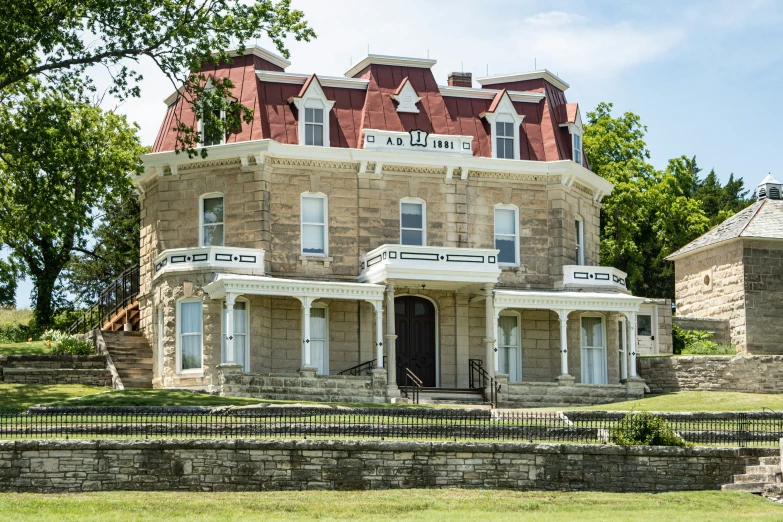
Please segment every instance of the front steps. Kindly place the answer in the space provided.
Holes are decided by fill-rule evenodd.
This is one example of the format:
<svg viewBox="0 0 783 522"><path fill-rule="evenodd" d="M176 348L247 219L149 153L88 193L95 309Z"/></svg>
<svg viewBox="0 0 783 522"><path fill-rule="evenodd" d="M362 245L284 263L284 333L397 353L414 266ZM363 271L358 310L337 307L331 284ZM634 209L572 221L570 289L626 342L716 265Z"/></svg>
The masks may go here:
<svg viewBox="0 0 783 522"><path fill-rule="evenodd" d="M419 395L419 404L448 405L483 406L488 406L484 399L483 393L479 390L473 389L432 388L431 388L421 388Z"/></svg>
<svg viewBox="0 0 783 522"><path fill-rule="evenodd" d="M722 485L721 490L740 491L757 494L763 493L764 486L768 484L773 484L781 482L781 456L775 456L773 457L760 457L758 465L746 466L745 473L733 476L733 482L728 484Z"/></svg>
<svg viewBox="0 0 783 522"><path fill-rule="evenodd" d="M125 388L152 388L153 370L153 361L152 348L150 344L141 332L103 331L102 334L108 351Z"/></svg>

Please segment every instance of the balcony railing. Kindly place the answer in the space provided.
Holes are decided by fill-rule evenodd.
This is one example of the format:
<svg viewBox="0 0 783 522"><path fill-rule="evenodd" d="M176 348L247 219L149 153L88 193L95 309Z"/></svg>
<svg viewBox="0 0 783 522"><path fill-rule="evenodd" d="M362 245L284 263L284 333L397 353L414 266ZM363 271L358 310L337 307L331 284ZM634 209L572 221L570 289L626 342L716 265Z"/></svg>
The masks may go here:
<svg viewBox="0 0 783 522"><path fill-rule="evenodd" d="M613 267L596 266L576 265L565 265L563 268L563 286L590 287L609 287L623 290L627 290L626 283L627 274Z"/></svg>
<svg viewBox="0 0 783 522"><path fill-rule="evenodd" d="M493 284L497 282L501 271L497 261L498 250L491 249L396 245L383 245L361 257L361 272L359 278L360 282L378 283L389 280L402 280L427 284L429 288L462 286L470 284Z"/></svg>
<svg viewBox="0 0 783 522"><path fill-rule="evenodd" d="M183 248L166 250L154 258L155 277L168 272L183 271L203 269L249 269L263 272L264 266L264 250L233 247L196 247L194 248Z"/></svg>

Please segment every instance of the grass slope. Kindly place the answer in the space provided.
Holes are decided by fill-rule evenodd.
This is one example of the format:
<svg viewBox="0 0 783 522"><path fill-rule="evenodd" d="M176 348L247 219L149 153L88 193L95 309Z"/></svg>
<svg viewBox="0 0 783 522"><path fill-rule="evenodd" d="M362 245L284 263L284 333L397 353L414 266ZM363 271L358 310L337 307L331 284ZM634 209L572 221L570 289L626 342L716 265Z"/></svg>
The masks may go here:
<svg viewBox="0 0 783 522"><path fill-rule="evenodd" d="M570 410L600 410L627 411L632 409L636 411L663 411L676 412L699 411L756 411L766 408L778 411L783 411L783 394L760 394L729 392L705 391L687 391L648 396L642 399L638 400L575 408L564 408Z"/></svg>
<svg viewBox="0 0 783 522"><path fill-rule="evenodd" d="M0 355L43 355L51 353L51 348L45 345L44 341L32 341L34 342L12 343L0 343Z"/></svg>
<svg viewBox="0 0 783 522"><path fill-rule="evenodd" d="M561 521L680 521L709 520L713 522L745 520L763 521L783 519L783 507L757 496L743 493L710 491L654 494L633 494L487 491L469 490L397 490L391 491L336 492L332 491L241 493L119 492L70 495L0 494L0 512L6 520L33 521L59 520L84 522L93 520L130 522L145 520L187 521L234 520L289 520L294 521L325 520L396 520L434 521L477 520L509 521L514 520Z"/></svg>
<svg viewBox="0 0 783 522"><path fill-rule="evenodd" d="M26 408L35 405L67 400L67 399L100 393L109 389L101 387L80 385L41 385L19 384L0 384L0 408Z"/></svg>

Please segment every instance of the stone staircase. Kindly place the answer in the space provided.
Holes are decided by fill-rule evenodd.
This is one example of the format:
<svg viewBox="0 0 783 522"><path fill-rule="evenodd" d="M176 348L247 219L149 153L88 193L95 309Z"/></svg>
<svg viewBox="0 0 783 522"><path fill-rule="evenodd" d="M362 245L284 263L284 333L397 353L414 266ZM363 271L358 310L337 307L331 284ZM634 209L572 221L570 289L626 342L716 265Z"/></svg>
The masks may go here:
<svg viewBox="0 0 783 522"><path fill-rule="evenodd" d="M125 388L152 388L153 370L153 361L152 348L150 344L141 332L103 331L102 333L108 351Z"/></svg>
<svg viewBox="0 0 783 522"><path fill-rule="evenodd" d="M739 491L757 494L763 494L765 485L781 483L781 456L775 456L773 457L760 457L758 465L750 465L746 467L744 474L734 475L732 483L722 485L721 490Z"/></svg>
<svg viewBox="0 0 783 522"><path fill-rule="evenodd" d="M428 388L422 388L419 394L419 404L458 405L482 407L484 406L489 407L488 403L486 403L482 391L471 389Z"/></svg>

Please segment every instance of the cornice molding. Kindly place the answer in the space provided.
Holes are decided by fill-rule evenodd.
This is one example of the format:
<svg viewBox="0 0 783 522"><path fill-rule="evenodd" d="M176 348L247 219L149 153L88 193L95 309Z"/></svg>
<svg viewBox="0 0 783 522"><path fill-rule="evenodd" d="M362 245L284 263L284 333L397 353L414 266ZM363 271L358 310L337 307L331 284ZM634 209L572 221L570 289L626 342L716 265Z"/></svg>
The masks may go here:
<svg viewBox="0 0 783 522"><path fill-rule="evenodd" d="M222 274L218 274L216 280L202 287L212 299L223 299L228 292L239 295L263 295L302 298L323 299L346 299L350 300L383 301L385 294L385 286L365 283L353 283L307 280L281 279L263 276L246 276Z"/></svg>
<svg viewBox="0 0 783 522"><path fill-rule="evenodd" d="M610 293L558 291L545 292L533 291L495 290L494 295L495 307L505 309L514 308L580 311L615 312L638 312L645 299L622 293Z"/></svg>
<svg viewBox="0 0 783 522"><path fill-rule="evenodd" d="M256 75L259 80L264 82L303 85L310 76L306 74L282 72L274 71L256 71ZM363 90L367 90L367 88L370 80L329 76L320 76L319 74L318 79L322 86L336 88L343 88Z"/></svg>
<svg viewBox="0 0 783 522"><path fill-rule="evenodd" d="M430 69L438 62L432 59L415 58L384 55L368 54L368 55L355 65L354 65L345 72L344 77L352 78L367 67L371 65L385 65L405 67L424 68Z"/></svg>
<svg viewBox="0 0 783 522"><path fill-rule="evenodd" d="M492 85L537 79L542 79L553 85L562 91L565 91L571 86L549 70L544 69L527 72L503 74L477 78L477 82L481 85Z"/></svg>

